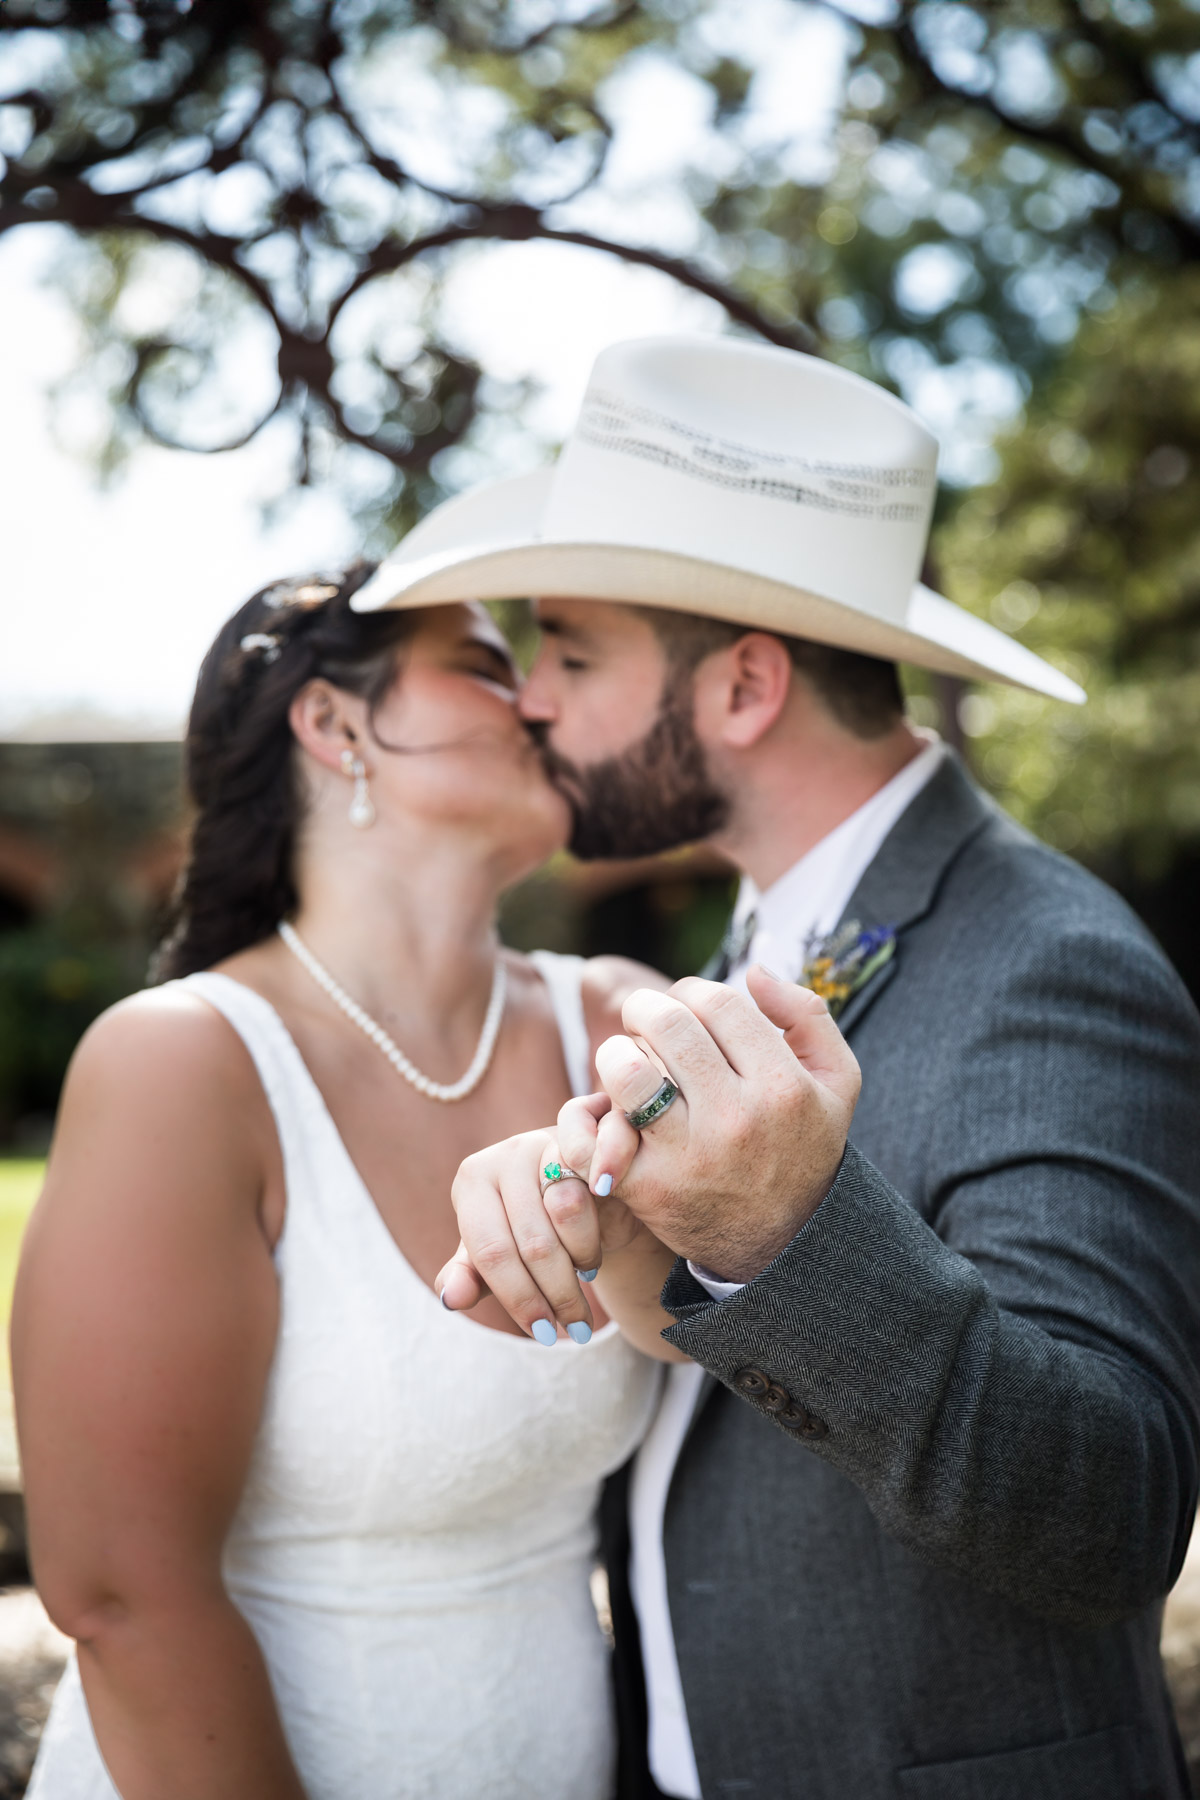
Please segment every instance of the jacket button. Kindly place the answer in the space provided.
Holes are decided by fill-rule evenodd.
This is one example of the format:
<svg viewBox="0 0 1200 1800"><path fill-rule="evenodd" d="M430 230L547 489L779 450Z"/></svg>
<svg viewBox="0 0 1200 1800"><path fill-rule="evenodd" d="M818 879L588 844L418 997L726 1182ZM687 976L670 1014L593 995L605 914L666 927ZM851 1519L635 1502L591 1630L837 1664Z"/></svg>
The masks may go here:
<svg viewBox="0 0 1200 1800"><path fill-rule="evenodd" d="M748 1367L737 1372L733 1379L735 1387L749 1398L760 1398L768 1392L772 1385L768 1377L760 1370Z"/></svg>
<svg viewBox="0 0 1200 1800"><path fill-rule="evenodd" d="M788 1406L778 1415L779 1422L797 1435L810 1440L822 1439L828 1435L828 1426L824 1421L811 1414L804 1408L794 1401L790 1401Z"/></svg>
<svg viewBox="0 0 1200 1800"><path fill-rule="evenodd" d="M789 1408L793 1406L794 1402L784 1389L773 1382L768 1388L761 1401L763 1408L769 1413L780 1416Z"/></svg>

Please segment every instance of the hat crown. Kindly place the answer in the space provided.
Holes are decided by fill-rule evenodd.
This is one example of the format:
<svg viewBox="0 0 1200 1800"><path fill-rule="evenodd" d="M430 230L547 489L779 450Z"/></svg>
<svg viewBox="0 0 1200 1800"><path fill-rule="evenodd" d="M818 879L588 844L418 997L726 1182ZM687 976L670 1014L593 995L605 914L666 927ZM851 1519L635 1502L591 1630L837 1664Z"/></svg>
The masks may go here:
<svg viewBox="0 0 1200 1800"><path fill-rule="evenodd" d="M537 595L663 607L975 678L995 678L1074 702L1086 697L1074 681L990 625L932 592L919 582L936 483L936 440L905 404L870 381L802 353L725 338L676 337L621 342L602 353L594 367L577 428L554 467L493 482L445 502L424 519L351 601L355 610Z"/></svg>
<svg viewBox="0 0 1200 1800"><path fill-rule="evenodd" d="M622 342L601 353L594 367L577 426L555 469L543 523L544 540L634 544L732 564L891 620L902 621L924 553L936 485L936 441L906 405L873 383L802 353L724 339L675 337Z"/></svg>
<svg viewBox="0 0 1200 1800"><path fill-rule="evenodd" d="M661 411L686 427L754 445L761 453L832 459L857 464L866 460L892 466L936 460L936 440L910 407L879 385L815 355L737 338L680 334L620 341L599 352L589 378L583 409L595 390L607 390Z"/></svg>

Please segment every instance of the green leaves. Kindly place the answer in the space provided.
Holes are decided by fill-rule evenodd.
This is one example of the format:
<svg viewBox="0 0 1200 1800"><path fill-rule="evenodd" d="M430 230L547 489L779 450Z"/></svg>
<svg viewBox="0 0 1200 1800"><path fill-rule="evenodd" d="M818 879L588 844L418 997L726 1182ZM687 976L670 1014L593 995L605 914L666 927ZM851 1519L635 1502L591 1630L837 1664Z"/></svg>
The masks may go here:
<svg viewBox="0 0 1200 1800"><path fill-rule="evenodd" d="M1200 424L1195 272L1200 265L1200 13L1194 0L894 0L889 4L728 0L337 0L88 3L7 0L0 31L0 229L58 221L75 234L59 274L90 334L79 377L109 429L81 447L107 472L146 437L217 450L281 416L291 428L297 481L335 485L381 550L459 480L484 476L514 447L523 396L484 374L447 327L442 280L477 245L565 236L662 269L683 285L720 297L738 327L815 348L905 393L945 437L937 554L948 591L1078 674L1096 695L1083 715L999 691L971 696L964 715L982 773L1014 808L1063 846L1097 857L1123 847L1151 868L1198 835L1195 755ZM637 186L622 145L648 142L656 93L690 96L691 135ZM173 297L160 317L145 297Z"/></svg>
<svg viewBox="0 0 1200 1800"><path fill-rule="evenodd" d="M1107 316L1086 324L1054 375L1032 398L1022 426L1003 443L998 479L964 499L938 536L937 551L947 592L1063 666L1089 689L1090 704L1079 712L992 688L967 716L979 769L1006 805L1052 842L1092 860L1118 855L1142 878L1159 874L1200 836L1200 459L1200 269L1192 266L1133 283Z"/></svg>

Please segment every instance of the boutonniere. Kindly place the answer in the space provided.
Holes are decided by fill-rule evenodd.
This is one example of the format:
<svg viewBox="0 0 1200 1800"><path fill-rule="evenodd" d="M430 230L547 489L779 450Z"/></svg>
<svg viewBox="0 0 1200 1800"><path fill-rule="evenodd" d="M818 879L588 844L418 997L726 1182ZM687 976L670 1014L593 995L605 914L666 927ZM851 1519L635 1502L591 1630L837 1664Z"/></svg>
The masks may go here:
<svg viewBox="0 0 1200 1800"><path fill-rule="evenodd" d="M857 921L847 921L826 939L810 938L805 946L806 956L798 983L809 988L825 1000L833 1017L837 1018L852 996L861 990L894 955L896 947L896 930L892 926L865 928Z"/></svg>

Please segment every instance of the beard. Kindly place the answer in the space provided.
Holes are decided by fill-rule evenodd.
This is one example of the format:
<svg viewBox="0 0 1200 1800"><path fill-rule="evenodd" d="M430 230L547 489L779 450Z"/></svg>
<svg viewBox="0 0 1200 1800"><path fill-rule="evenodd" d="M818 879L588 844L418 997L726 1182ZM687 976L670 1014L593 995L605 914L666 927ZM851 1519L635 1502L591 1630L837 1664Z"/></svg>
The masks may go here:
<svg viewBox="0 0 1200 1800"><path fill-rule="evenodd" d="M572 831L567 848L581 860L625 858L656 854L707 838L727 821L731 804L713 780L693 719L692 679L676 677L666 683L658 716L645 736L622 753L582 767L554 751L539 732L547 774L571 807Z"/></svg>

